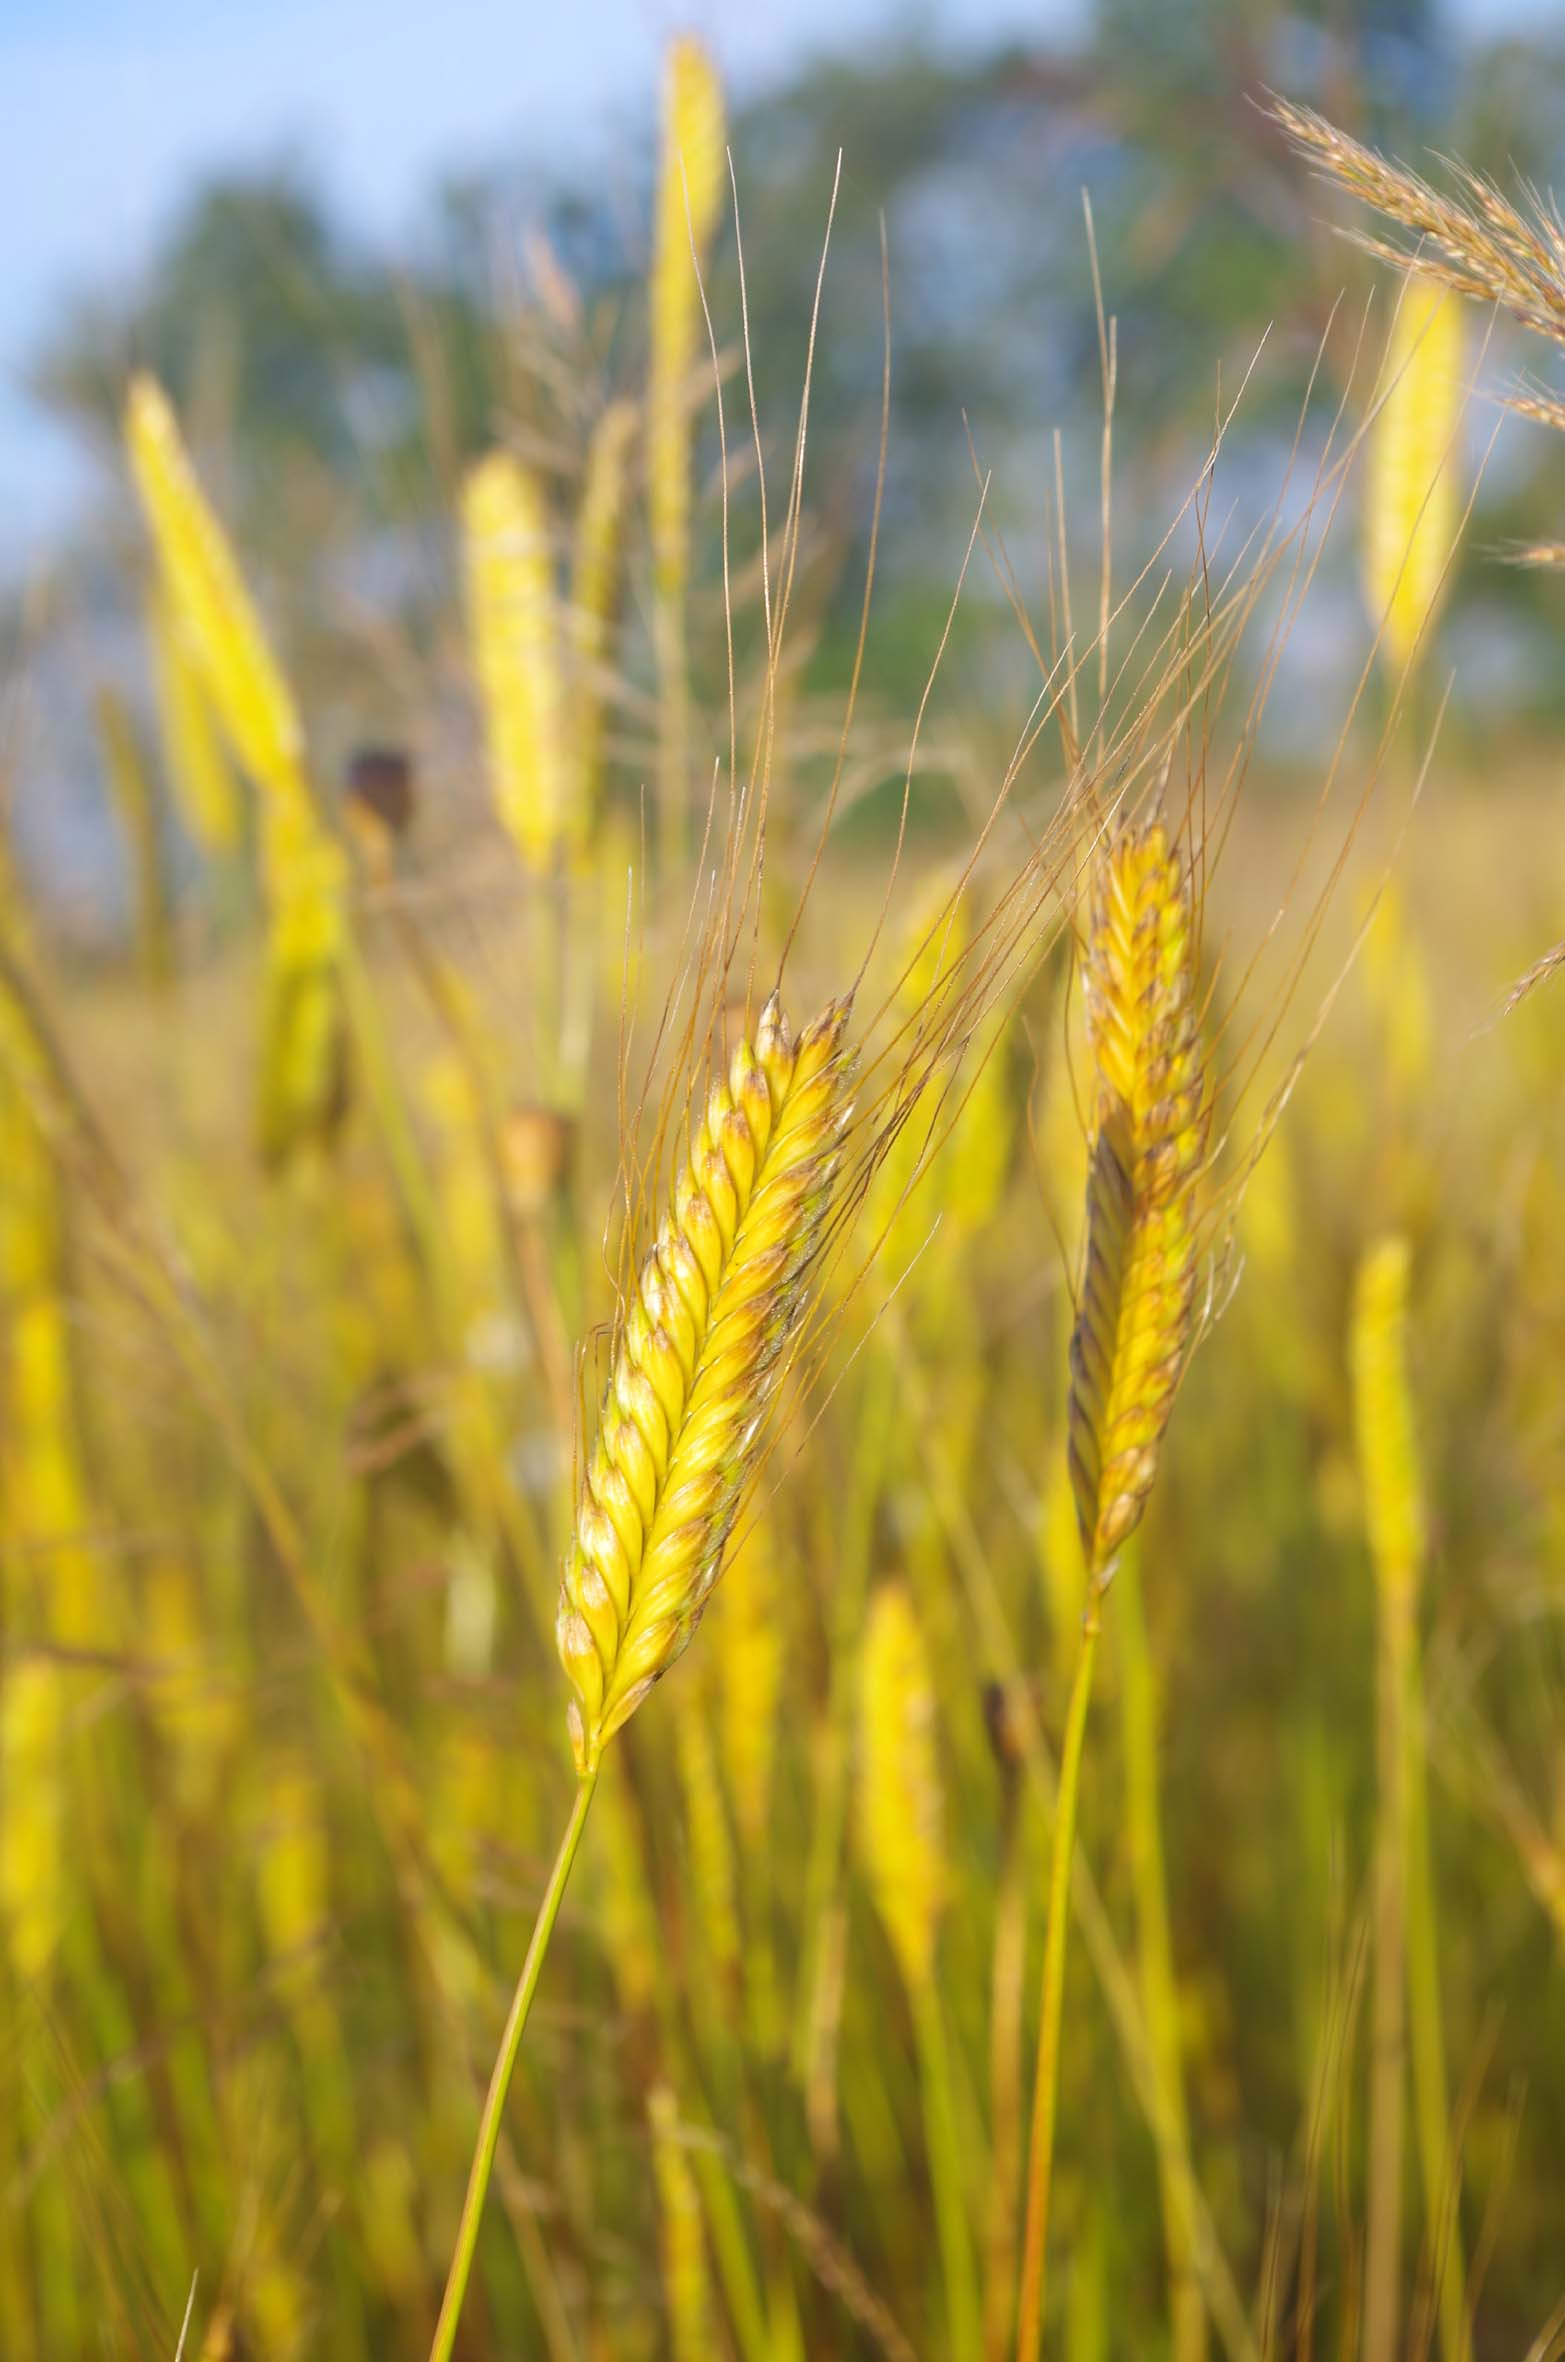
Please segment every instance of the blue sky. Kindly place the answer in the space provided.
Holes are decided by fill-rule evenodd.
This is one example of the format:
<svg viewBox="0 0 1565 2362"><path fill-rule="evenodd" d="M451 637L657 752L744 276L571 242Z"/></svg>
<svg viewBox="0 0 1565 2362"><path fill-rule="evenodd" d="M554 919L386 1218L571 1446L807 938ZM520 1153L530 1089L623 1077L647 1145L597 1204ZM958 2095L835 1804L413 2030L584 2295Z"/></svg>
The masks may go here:
<svg viewBox="0 0 1565 2362"><path fill-rule="evenodd" d="M549 153L600 140L650 102L659 54L669 31L688 24L708 37L735 86L756 87L813 48L850 46L910 22L957 46L1011 30L1069 32L1084 0L838 0L421 0L55 0L0 0L0 504L6 523L0 573L12 573L65 514L80 476L71 448L40 421L18 391L18 373L65 293L136 269L188 186L205 168L303 147L352 218L374 233L393 234L430 178L442 169L534 144ZM1460 20L1486 29L1543 18L1549 0L1460 0Z"/></svg>

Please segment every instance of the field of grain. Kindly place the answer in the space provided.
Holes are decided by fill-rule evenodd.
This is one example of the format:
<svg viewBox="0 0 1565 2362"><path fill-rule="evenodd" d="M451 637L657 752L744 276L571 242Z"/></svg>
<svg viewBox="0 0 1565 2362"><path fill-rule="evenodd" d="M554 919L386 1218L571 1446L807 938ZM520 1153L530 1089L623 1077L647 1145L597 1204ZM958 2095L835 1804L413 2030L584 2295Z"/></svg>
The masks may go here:
<svg viewBox="0 0 1565 2362"><path fill-rule="evenodd" d="M852 538L812 473L810 312L790 322L791 408L759 396L716 69L693 40L669 49L647 283L599 398L581 399L570 284L439 516L445 600L411 626L374 588L250 566L215 440L142 369L117 386L130 657L86 690L125 923L86 949L9 852L0 868L0 2358L549 2357L549 2362L1398 2357L1545 2362L1565 2350L1565 1131L1559 746L1545 729L1491 772L1477 724L1442 712L1464 652L1437 639L1478 470L1462 415L1492 302L1565 346L1565 249L1550 217L1456 178L1438 204L1306 116L1291 134L1445 279L1358 260L1380 308L1327 322L1291 428L1230 498L1231 382L1155 507L1118 405L1113 252L1096 255L1102 437L1005 508L975 444L971 508L904 707L877 687L888 454L874 309ZM1360 607L1327 689L1290 673L1343 547ZM25 768L33 688L11 683L7 766ZM983 632L1020 656L1002 695L985 684Z"/></svg>

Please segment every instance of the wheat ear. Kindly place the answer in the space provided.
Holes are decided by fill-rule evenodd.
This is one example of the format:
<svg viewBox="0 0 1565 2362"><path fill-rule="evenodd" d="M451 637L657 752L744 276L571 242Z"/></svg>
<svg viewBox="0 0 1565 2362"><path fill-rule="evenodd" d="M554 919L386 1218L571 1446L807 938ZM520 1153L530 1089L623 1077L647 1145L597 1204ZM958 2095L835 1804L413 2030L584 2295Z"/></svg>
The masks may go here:
<svg viewBox="0 0 1565 2362"><path fill-rule="evenodd" d="M568 1715L578 1773L589 1774L604 1747L687 1644L717 1576L772 1395L805 1304L805 1285L831 1194L848 1114L847 1003L833 1003L795 1041L775 995L710 1096L675 1185L673 1203L639 1276L623 1321L564 1568L557 1632L560 1656L576 1693Z"/></svg>
<svg viewBox="0 0 1565 2362"><path fill-rule="evenodd" d="M1436 615L1448 577L1460 527L1457 445L1463 408L1462 368L1464 339L1459 298L1434 284L1413 282L1402 291L1386 356L1385 387L1370 435L1365 526L1366 589L1373 619L1382 623L1385 654L1399 671L1410 664Z"/></svg>
<svg viewBox="0 0 1565 2362"><path fill-rule="evenodd" d="M1053 2146L1076 1804L1103 1593L1119 1549L1140 1522L1195 1323L1199 1255L1198 1180L1206 1158L1209 1112L1196 1000L1193 916L1186 878L1163 822L1123 825L1098 862L1083 966L1087 1031L1093 1074L1083 1273L1071 1346L1066 1442L1087 1574L1086 1611L1062 1746L1054 1831L1018 2323L1018 2362L1034 2362L1041 2349Z"/></svg>
<svg viewBox="0 0 1565 2362"><path fill-rule="evenodd" d="M655 586L654 627L660 707L660 791L664 858L673 865L681 853L685 819L688 701L686 674L685 603L689 565L691 449L691 382L696 364L700 318L700 271L716 225L723 181L724 111L721 86L710 57L699 43L685 36L671 43L665 64L661 153L650 291L650 346L647 397L647 488Z"/></svg>
<svg viewBox="0 0 1565 2362"><path fill-rule="evenodd" d="M222 728L245 769L275 795L302 786L303 737L292 695L269 647L230 546L190 465L168 397L151 377L138 376L130 386L124 430L132 474L156 548L162 578L177 623L186 633Z"/></svg>
<svg viewBox="0 0 1565 2362"><path fill-rule="evenodd" d="M722 1079L714 1082L675 1181L673 1199L619 1321L597 1438L588 1460L562 1580L556 1639L574 1692L568 1719L578 1778L575 1804L543 1900L490 2081L431 2362L450 2362L506 2100L534 1992L599 1774L603 1749L688 1642L722 1567L724 1551L764 1440L767 1416L808 1304L808 1285L840 1166L853 1064L845 1043L850 1002L835 1001L795 1039L774 993Z"/></svg>
<svg viewBox="0 0 1565 2362"><path fill-rule="evenodd" d="M570 791L559 616L547 504L537 476L507 452L491 452L467 477L461 501L470 638L482 702L491 789L497 812L530 868L545 872L578 843L586 815Z"/></svg>
<svg viewBox="0 0 1565 2362"><path fill-rule="evenodd" d="M1195 998L1191 911L1183 875L1162 822L1122 832L1099 870L1084 972L1086 1017L1096 1085L1087 1194L1085 1266L1071 1349L1068 1451L1089 1578L1099 1582L1142 1514L1193 1326L1198 1267L1195 1182L1205 1154L1209 1118Z"/></svg>
<svg viewBox="0 0 1565 2362"><path fill-rule="evenodd" d="M177 626L184 632L220 729L238 759L262 790L262 864L268 915L258 1129L263 1157L276 1164L308 1139L329 1137L344 1108L346 1073L341 975L345 946L342 855L318 815L307 780L303 736L296 707L245 587L237 561L186 454L172 409L159 385L144 375L133 381L126 404L125 435L131 469L156 552L160 577Z"/></svg>
<svg viewBox="0 0 1565 2362"><path fill-rule="evenodd" d="M620 595L626 487L631 449L638 424L637 410L628 400L611 403L597 421L589 444L576 527L571 578L569 622L574 664L573 693L575 798L589 833L602 798L605 680L611 656L611 638Z"/></svg>

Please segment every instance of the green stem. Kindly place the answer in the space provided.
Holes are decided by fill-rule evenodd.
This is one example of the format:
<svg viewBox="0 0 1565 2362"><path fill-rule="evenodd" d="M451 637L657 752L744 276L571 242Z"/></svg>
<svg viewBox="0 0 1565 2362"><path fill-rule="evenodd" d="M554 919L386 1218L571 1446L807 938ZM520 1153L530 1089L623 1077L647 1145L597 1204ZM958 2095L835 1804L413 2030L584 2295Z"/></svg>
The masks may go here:
<svg viewBox="0 0 1565 2362"><path fill-rule="evenodd" d="M1397 2348L1401 2263L1404 2085L1406 2070L1406 1984L1405 1870L1408 1846L1405 1742L1403 1736L1406 1666L1412 1611L1409 1585L1382 1583L1378 1663L1377 1747L1379 1784L1374 1945L1374 1968L1363 2362L1391 2362Z"/></svg>
<svg viewBox="0 0 1565 2362"><path fill-rule="evenodd" d="M430 2353L430 2362L449 2362L468 2285L478 2232L497 2150L505 2104L531 2005L597 1782L596 1767L579 1784L573 1808L539 1909L526 1959L512 2001L488 2089L443 2302Z"/></svg>
<svg viewBox="0 0 1565 2362"><path fill-rule="evenodd" d="M1164 2104L1177 2128L1181 2149L1188 2149L1188 2124L1183 2082L1177 1989L1174 1975L1157 1770L1157 1678L1148 1641L1141 1590L1139 1536L1123 1552L1117 1576L1116 1638L1119 1662L1127 1826L1137 1924L1137 1968L1150 2045ZM1159 2177L1170 2285L1174 2362L1201 2362L1206 2350L1205 2309L1191 2261L1191 2227L1182 2189L1159 2157Z"/></svg>
<svg viewBox="0 0 1565 2362"><path fill-rule="evenodd" d="M946 2036L937 1987L932 1977L912 1996L917 2037L929 2167L935 2205L952 2362L976 2362L982 2350L981 2320L970 2228L961 2183L961 2146L957 2137Z"/></svg>
<svg viewBox="0 0 1565 2362"><path fill-rule="evenodd" d="M1471 2355L1457 2174L1449 2132L1449 2110L1438 1959L1437 1919L1430 1848L1421 1658L1416 1629L1409 1636L1403 1688L1404 1788L1408 1853L1406 1869L1410 2050L1429 2247L1438 2278L1440 2336L1445 2362L1468 2362Z"/></svg>
<svg viewBox="0 0 1565 2362"><path fill-rule="evenodd" d="M1023 2262L1018 2314L1017 2362L1036 2362L1041 2350L1046 2282L1046 2256L1073 1854L1077 1800L1101 1609L1101 1578L1092 1579L1061 1753L1054 1827L1029 2166Z"/></svg>

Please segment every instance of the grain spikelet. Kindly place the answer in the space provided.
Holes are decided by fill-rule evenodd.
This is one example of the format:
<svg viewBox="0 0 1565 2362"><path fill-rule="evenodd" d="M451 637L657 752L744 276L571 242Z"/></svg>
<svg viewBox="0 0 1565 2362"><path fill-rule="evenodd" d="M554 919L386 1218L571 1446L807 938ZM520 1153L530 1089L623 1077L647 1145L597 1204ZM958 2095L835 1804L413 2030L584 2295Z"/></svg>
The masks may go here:
<svg viewBox="0 0 1565 2362"><path fill-rule="evenodd" d="M238 785L229 764L205 681L188 634L164 585L157 584L149 604L148 628L153 655L154 682L168 780L181 818L194 841L209 855L222 858L236 852L243 827Z"/></svg>
<svg viewBox="0 0 1565 2362"><path fill-rule="evenodd" d="M927 1992L933 1981L936 1935L949 1884L943 1832L943 1803L935 1741L935 1697L926 1650L910 1597L903 1584L884 1585L874 1599L866 1628L861 1669L859 1814L861 1845L875 1901L903 1975L915 1996Z"/></svg>
<svg viewBox="0 0 1565 2362"><path fill-rule="evenodd" d="M1418 243L1400 246L1360 234L1354 242L1380 258L1472 299L1500 304L1525 326L1565 348L1565 246L1548 202L1534 195L1530 219L1491 182L1463 165L1454 166L1457 194L1450 196L1398 163L1380 156L1311 110L1279 100L1272 111L1292 141L1323 174Z"/></svg>
<svg viewBox="0 0 1565 2362"><path fill-rule="evenodd" d="M618 604L628 459L637 423L635 406L623 401L609 405L597 422L590 442L576 530L571 586L570 625L574 663L574 725L575 797L589 833L602 791L604 690L605 674L611 658L611 633Z"/></svg>
<svg viewBox="0 0 1565 2362"><path fill-rule="evenodd" d="M1068 1442L1077 1509L1090 1576L1100 1576L1141 1516L1192 1332L1197 1280L1196 1182L1206 1153L1208 1110L1196 1005L1190 904L1183 874L1162 822L1123 827L1104 854L1097 877L1084 967L1086 1015L1096 1090L1090 1144L1085 1265L1072 1343Z"/></svg>
<svg viewBox="0 0 1565 2362"><path fill-rule="evenodd" d="M775 1389L803 1314L813 1252L830 1201L847 1115L846 1003L833 1003L795 1041L775 995L707 1099L666 1215L620 1324L600 1425L580 1491L575 1529L565 1564L557 1629L559 1653L576 1693L569 1710L573 1750L582 1775L687 1643L717 1576Z"/></svg>
<svg viewBox="0 0 1565 2362"><path fill-rule="evenodd" d="M648 2095L648 2116L661 2220L661 2251L671 2350L677 2362L707 2362L718 2351L698 2189L688 2154L678 2134L678 2110L672 2090L660 2082Z"/></svg>
<svg viewBox="0 0 1565 2362"><path fill-rule="evenodd" d="M16 1975L25 1983L45 1973L63 1933L67 1896L67 1849L65 1844L66 1742L64 1675L59 1665L41 1657L28 1657L0 1667L0 1910Z"/></svg>
<svg viewBox="0 0 1565 2362"><path fill-rule="evenodd" d="M509 453L494 451L473 468L463 489L462 518L469 621L473 658L481 694L491 786L496 810L530 867L546 871L583 841L586 814L570 790L560 663L560 630L547 504L537 476Z"/></svg>
<svg viewBox="0 0 1565 2362"><path fill-rule="evenodd" d="M1460 527L1460 497L1456 451L1463 406L1463 326L1459 299L1436 285L1412 280L1402 291L1387 352L1384 390L1369 439L1366 516L1366 588L1373 619L1384 622L1384 647L1396 668L1407 666L1432 622L1446 583Z"/></svg>
<svg viewBox="0 0 1565 2362"><path fill-rule="evenodd" d="M1404 1591L1415 1586L1425 1550L1425 1525L1406 1353L1410 1250L1405 1238L1396 1234L1380 1240L1364 1257L1355 1286L1351 1346L1357 1438L1367 1529L1378 1576L1382 1583Z"/></svg>
<svg viewBox="0 0 1565 2362"><path fill-rule="evenodd" d="M672 42L666 59L663 98L663 148L658 182L651 296L648 439L648 490L656 582L662 597L682 599L687 571L690 493L689 406L700 320L697 266L705 257L718 218L723 176L724 110L720 83L708 52L696 41L685 36Z"/></svg>
<svg viewBox="0 0 1565 2362"><path fill-rule="evenodd" d="M127 403L126 436L131 467L173 606L191 641L224 732L245 769L270 788L302 775L303 739L292 696L270 650L229 545L191 468L168 397L149 376L134 379Z"/></svg>

